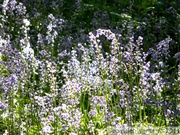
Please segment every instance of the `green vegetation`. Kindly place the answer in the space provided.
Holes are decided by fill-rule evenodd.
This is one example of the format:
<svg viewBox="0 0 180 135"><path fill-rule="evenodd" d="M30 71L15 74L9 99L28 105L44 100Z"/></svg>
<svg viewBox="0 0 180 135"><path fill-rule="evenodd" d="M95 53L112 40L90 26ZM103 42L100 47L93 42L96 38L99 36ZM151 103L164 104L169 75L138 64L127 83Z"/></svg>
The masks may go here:
<svg viewBox="0 0 180 135"><path fill-rule="evenodd" d="M150 134L154 135L177 134L180 132L179 128L180 124L180 33L180 4L179 0L37 0L5 0L0 3L0 103L0 134L10 135L93 135L140 134Z"/></svg>

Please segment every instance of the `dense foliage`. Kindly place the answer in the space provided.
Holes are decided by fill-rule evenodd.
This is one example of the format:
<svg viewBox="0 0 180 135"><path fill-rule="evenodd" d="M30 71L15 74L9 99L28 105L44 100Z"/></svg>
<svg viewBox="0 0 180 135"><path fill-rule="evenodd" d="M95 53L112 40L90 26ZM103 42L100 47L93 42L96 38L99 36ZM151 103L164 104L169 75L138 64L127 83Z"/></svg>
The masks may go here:
<svg viewBox="0 0 180 135"><path fill-rule="evenodd" d="M5 0L0 3L0 103L0 134L20 135L52 134L59 135L64 134L79 135L114 134L132 132L129 128L133 128L134 134L140 134L139 127L144 127L140 131L148 134L149 131L157 133L154 129L158 127L178 127L180 123L180 53L180 0ZM168 133L168 130L164 131L157 131L163 134Z"/></svg>

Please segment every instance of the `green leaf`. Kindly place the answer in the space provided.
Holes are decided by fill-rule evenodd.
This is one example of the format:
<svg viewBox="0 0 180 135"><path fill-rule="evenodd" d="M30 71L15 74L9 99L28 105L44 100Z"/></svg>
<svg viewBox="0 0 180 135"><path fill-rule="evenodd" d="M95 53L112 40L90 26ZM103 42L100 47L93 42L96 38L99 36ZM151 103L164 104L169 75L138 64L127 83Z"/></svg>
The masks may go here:
<svg viewBox="0 0 180 135"><path fill-rule="evenodd" d="M154 7L147 7L144 11L144 12L148 12L154 10L156 8Z"/></svg>
<svg viewBox="0 0 180 135"><path fill-rule="evenodd" d="M0 77L1 75L8 76L9 76L10 72L9 71L6 67L6 66L1 64L0 67Z"/></svg>

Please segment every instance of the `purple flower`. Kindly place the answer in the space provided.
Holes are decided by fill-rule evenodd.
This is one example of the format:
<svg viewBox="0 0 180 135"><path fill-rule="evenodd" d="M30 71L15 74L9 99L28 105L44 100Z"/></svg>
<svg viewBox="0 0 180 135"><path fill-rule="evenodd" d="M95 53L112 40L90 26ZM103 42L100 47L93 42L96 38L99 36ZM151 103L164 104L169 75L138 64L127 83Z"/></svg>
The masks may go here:
<svg viewBox="0 0 180 135"><path fill-rule="evenodd" d="M12 74L12 76L11 74L9 78L10 84L15 84L16 83L18 78L17 77L15 74Z"/></svg>
<svg viewBox="0 0 180 135"><path fill-rule="evenodd" d="M180 62L180 52L179 52L175 54L173 58L177 59L176 60Z"/></svg>
<svg viewBox="0 0 180 135"><path fill-rule="evenodd" d="M149 49L148 54L152 54L151 55L154 61L156 61L160 59L165 58L166 61L170 55L168 54L170 53L169 46L171 40L173 40L169 37L167 38L164 40L163 40L156 45L156 48L151 48Z"/></svg>
<svg viewBox="0 0 180 135"><path fill-rule="evenodd" d="M6 107L3 103L0 103L0 109L4 110Z"/></svg>
<svg viewBox="0 0 180 135"><path fill-rule="evenodd" d="M143 37L139 36L137 40L136 41L138 45L143 45L142 40L143 42Z"/></svg>
<svg viewBox="0 0 180 135"><path fill-rule="evenodd" d="M65 50L63 51L57 55L62 58L69 56L68 55L67 50Z"/></svg>
<svg viewBox="0 0 180 135"><path fill-rule="evenodd" d="M92 101L93 105L97 106L98 105L101 107L106 107L107 106L105 97L103 96L94 96L91 98L91 103Z"/></svg>
<svg viewBox="0 0 180 135"><path fill-rule="evenodd" d="M54 116L50 115L49 117L48 115L48 120L53 121L55 120Z"/></svg>
<svg viewBox="0 0 180 135"><path fill-rule="evenodd" d="M42 132L46 134L51 133L52 133L52 130L50 126L48 125L47 125L43 127Z"/></svg>
<svg viewBox="0 0 180 135"><path fill-rule="evenodd" d="M92 109L88 112L88 116L91 117L96 117L97 115L97 110L93 109Z"/></svg>
<svg viewBox="0 0 180 135"><path fill-rule="evenodd" d="M160 73L151 73L152 80L156 81L160 76Z"/></svg>

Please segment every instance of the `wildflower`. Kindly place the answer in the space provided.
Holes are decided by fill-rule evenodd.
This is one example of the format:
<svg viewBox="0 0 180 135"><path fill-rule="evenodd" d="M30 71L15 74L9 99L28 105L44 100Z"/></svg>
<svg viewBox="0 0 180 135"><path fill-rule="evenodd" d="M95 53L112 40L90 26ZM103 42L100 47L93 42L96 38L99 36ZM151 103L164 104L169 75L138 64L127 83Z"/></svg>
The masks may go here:
<svg viewBox="0 0 180 135"><path fill-rule="evenodd" d="M55 120L54 116L50 115L49 117L48 115L48 120L53 121Z"/></svg>
<svg viewBox="0 0 180 135"><path fill-rule="evenodd" d="M6 108L4 104L2 103L0 103L0 109L4 110Z"/></svg>
<svg viewBox="0 0 180 135"><path fill-rule="evenodd" d="M29 42L28 42L26 47L23 48L22 53L23 51L22 57L24 58L28 58L26 59L31 58L31 60L34 56L34 51L30 46Z"/></svg>
<svg viewBox="0 0 180 135"><path fill-rule="evenodd" d="M114 112L110 112L106 111L106 113L105 117L106 121L108 121L115 116Z"/></svg>
<svg viewBox="0 0 180 135"><path fill-rule="evenodd" d="M70 117L70 113L69 115L70 111L69 113L61 113L61 118L64 120L68 121Z"/></svg>
<svg viewBox="0 0 180 135"><path fill-rule="evenodd" d="M9 134L7 130L4 130L6 131L2 134L4 135L8 135Z"/></svg>
<svg viewBox="0 0 180 135"><path fill-rule="evenodd" d="M75 133L71 133L68 135L78 135Z"/></svg>
<svg viewBox="0 0 180 135"><path fill-rule="evenodd" d="M180 52L179 52L175 54L173 58L177 59L176 60L180 62Z"/></svg>
<svg viewBox="0 0 180 135"><path fill-rule="evenodd" d="M160 76L160 73L151 73L152 80L156 81Z"/></svg>
<svg viewBox="0 0 180 135"><path fill-rule="evenodd" d="M65 50L63 51L57 55L62 58L69 56L68 55L67 50Z"/></svg>
<svg viewBox="0 0 180 135"><path fill-rule="evenodd" d="M98 105L102 107L106 107L107 103L106 105L106 101L105 97L101 96L94 96L91 98L91 102L95 105Z"/></svg>
<svg viewBox="0 0 180 135"><path fill-rule="evenodd" d="M97 110L96 109L92 109L88 112L88 116L91 117L96 117L97 115Z"/></svg>
<svg viewBox="0 0 180 135"><path fill-rule="evenodd" d="M160 44L156 45L158 51L161 56L169 56L169 51L170 53L169 48L169 44L172 39L169 37L167 38L159 43Z"/></svg>
<svg viewBox="0 0 180 135"><path fill-rule="evenodd" d="M48 125L47 125L43 127L42 132L46 134L52 133L51 127Z"/></svg>
<svg viewBox="0 0 180 135"><path fill-rule="evenodd" d="M139 36L137 40L136 41L138 45L143 45L142 40L143 42L143 37Z"/></svg>
<svg viewBox="0 0 180 135"><path fill-rule="evenodd" d="M27 28L30 24L29 20L25 19L23 19L23 23L24 23Z"/></svg>
<svg viewBox="0 0 180 135"><path fill-rule="evenodd" d="M2 7L3 7L4 14L6 15L6 10L8 10L8 6L9 0L4 0L3 3Z"/></svg>

